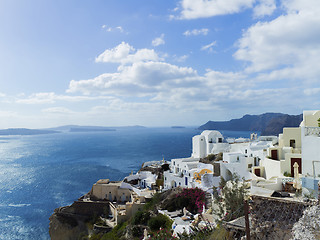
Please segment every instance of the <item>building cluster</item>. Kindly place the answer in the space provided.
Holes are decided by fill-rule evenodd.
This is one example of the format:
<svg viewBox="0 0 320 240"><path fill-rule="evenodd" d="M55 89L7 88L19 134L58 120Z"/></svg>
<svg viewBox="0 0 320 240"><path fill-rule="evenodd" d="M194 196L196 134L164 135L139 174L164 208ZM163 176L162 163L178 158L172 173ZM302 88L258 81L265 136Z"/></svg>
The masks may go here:
<svg viewBox="0 0 320 240"><path fill-rule="evenodd" d="M317 193L320 176L320 129L319 125L320 111L303 111L303 120L299 127L292 127L284 128L282 133L278 136L263 136L257 137L257 134L251 134L250 139L225 139L220 132L206 130L192 139L193 149L191 157L178 159L172 159L170 165L170 170L164 173L164 189L169 189L175 187L197 187L201 188L205 191L210 191L214 185L217 188L221 177L228 181L234 173L251 183L250 193L258 195L267 195L272 193L276 190L281 192L286 184L292 184L296 166L298 170L299 186L311 193ZM222 159L206 165L203 160L209 156L218 153L223 153Z"/></svg>
<svg viewBox="0 0 320 240"><path fill-rule="evenodd" d="M190 157L186 158L173 159L169 162L164 161L156 161L145 163L143 169L149 169L126 177L122 182L112 182L106 179L98 181L82 201L109 201L109 222L114 225L127 220L135 214L153 195L157 191L163 191L177 187L186 188L200 188L209 194L213 194L213 187L218 187L221 177L228 181L235 173L245 180L250 186L250 194L270 197L274 191L283 191L286 187L302 188L304 192L317 193L320 176L320 129L319 125L320 111L303 111L303 120L299 127L284 128L283 133L278 136L258 136L254 133L247 139L227 139L218 131L205 130L199 135L192 137L192 153ZM157 169L162 169L161 175Z"/></svg>

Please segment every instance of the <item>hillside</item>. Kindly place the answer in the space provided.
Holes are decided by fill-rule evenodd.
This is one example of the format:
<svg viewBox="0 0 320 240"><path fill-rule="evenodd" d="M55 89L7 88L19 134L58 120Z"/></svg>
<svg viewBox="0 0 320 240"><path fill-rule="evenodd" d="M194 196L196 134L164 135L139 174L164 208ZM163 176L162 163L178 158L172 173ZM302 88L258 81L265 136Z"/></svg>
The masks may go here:
<svg viewBox="0 0 320 240"><path fill-rule="evenodd" d="M280 113L266 113L258 115L246 115L239 119L233 119L229 121L209 121L205 124L199 127L200 130L222 130L243 131L257 131L261 132L261 135L277 135L282 132L283 127L298 127L302 120L302 115L291 115Z"/></svg>
<svg viewBox="0 0 320 240"><path fill-rule="evenodd" d="M49 134L58 133L57 131L49 130L34 129L18 128L11 128L7 129L1 129L0 131L0 135L34 135L45 134Z"/></svg>

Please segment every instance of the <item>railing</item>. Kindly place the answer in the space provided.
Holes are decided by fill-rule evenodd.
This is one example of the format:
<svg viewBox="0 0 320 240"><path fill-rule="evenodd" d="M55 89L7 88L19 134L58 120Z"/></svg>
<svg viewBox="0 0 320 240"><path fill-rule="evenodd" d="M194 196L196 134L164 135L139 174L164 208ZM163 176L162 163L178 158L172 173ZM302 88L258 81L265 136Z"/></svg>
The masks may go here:
<svg viewBox="0 0 320 240"><path fill-rule="evenodd" d="M311 136L309 135L319 136L320 138L320 127L305 127L305 136Z"/></svg>

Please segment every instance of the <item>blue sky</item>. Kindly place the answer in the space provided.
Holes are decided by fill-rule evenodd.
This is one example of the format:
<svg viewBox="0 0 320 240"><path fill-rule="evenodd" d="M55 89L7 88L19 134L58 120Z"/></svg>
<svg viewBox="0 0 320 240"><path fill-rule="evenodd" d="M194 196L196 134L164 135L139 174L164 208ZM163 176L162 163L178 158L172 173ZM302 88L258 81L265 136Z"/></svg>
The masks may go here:
<svg viewBox="0 0 320 240"><path fill-rule="evenodd" d="M136 1L128 0L67 0L0 0L0 128L15 127L39 128L70 124L114 126L131 125L160 126L183 125L200 125L209 120L227 120L240 117L245 114L260 114L266 112L280 112L299 115L303 110L320 109L320 0L181 0L177 1L143 0Z"/></svg>

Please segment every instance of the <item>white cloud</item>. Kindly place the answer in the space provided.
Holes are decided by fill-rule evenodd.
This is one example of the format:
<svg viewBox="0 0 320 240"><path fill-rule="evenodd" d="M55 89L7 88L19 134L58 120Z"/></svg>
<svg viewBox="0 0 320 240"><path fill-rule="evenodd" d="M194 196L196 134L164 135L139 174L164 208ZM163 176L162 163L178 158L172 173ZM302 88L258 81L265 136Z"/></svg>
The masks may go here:
<svg viewBox="0 0 320 240"><path fill-rule="evenodd" d="M275 0L260 0L258 5L255 6L253 10L254 17L256 17L257 18L271 15L275 10L276 9L276 5Z"/></svg>
<svg viewBox="0 0 320 240"><path fill-rule="evenodd" d="M305 95L309 96L318 95L320 92L320 88L308 88L310 89L305 89L304 92Z"/></svg>
<svg viewBox="0 0 320 240"><path fill-rule="evenodd" d="M102 26L101 28L106 30L107 32L111 32L118 31L122 33L124 32L124 30L122 26L113 27L109 27L106 25L102 25Z"/></svg>
<svg viewBox="0 0 320 240"><path fill-rule="evenodd" d="M157 46L165 44L164 38L164 34L161 34L161 36L157 38L156 38L152 41L152 45L155 46Z"/></svg>
<svg viewBox="0 0 320 240"><path fill-rule="evenodd" d="M42 109L43 114L44 113L57 114L63 114L63 115L67 114L71 114L74 113L74 112L67 108L63 107L52 107L54 108L50 108Z"/></svg>
<svg viewBox="0 0 320 240"><path fill-rule="evenodd" d="M160 59L156 52L152 49L139 49L137 50L132 47L128 43L122 42L122 43L115 47L116 48L108 49L106 50L95 59L96 62L101 62L120 63L124 64L127 63L131 63L141 61L156 61L160 60Z"/></svg>
<svg viewBox="0 0 320 240"><path fill-rule="evenodd" d="M239 12L247 8L251 8L256 0L182 0L181 5L182 9L180 19L192 19L210 17L220 15L230 14Z"/></svg>
<svg viewBox="0 0 320 240"><path fill-rule="evenodd" d="M81 92L85 94L100 93L118 95L127 94L129 95L144 96L153 94L158 91L161 91L161 87L165 85L181 85L181 79L192 78L196 76L196 71L191 68L181 67L162 62L137 62L127 66L120 66L117 73L105 73L93 79L77 81L73 80L70 82L68 92Z"/></svg>
<svg viewBox="0 0 320 240"><path fill-rule="evenodd" d="M16 103L23 104L52 104L58 102L56 101L73 102L88 101L103 100L110 99L110 97L104 96L76 96L62 95L58 95L53 92L44 92L42 93L36 93L32 94L28 97L22 96L15 100Z"/></svg>
<svg viewBox="0 0 320 240"><path fill-rule="evenodd" d="M178 56L174 55L173 57L174 61L178 62L182 62L186 61L186 59L190 56L186 55Z"/></svg>
<svg viewBox="0 0 320 240"><path fill-rule="evenodd" d="M203 51L208 50L206 51L212 52L213 51L213 47L216 46L216 41L213 41L213 42L207 45L202 46L201 49Z"/></svg>
<svg viewBox="0 0 320 240"><path fill-rule="evenodd" d="M198 29L188 30L183 33L183 35L187 36L191 36L194 35L192 36L203 35L207 35L209 31L209 29L205 28L201 28L203 29Z"/></svg>
<svg viewBox="0 0 320 240"><path fill-rule="evenodd" d="M320 71L318 67L320 60L320 17L319 13L320 9L320 2L316 1L306 4L298 4L300 1L286 1L287 14L280 16L273 20L268 22L259 22L244 32L242 37L238 43L239 48L234 55L236 59L248 62L246 71L250 73L260 73L264 78L275 79L303 79L308 82L312 82L318 81L320 75Z"/></svg>

